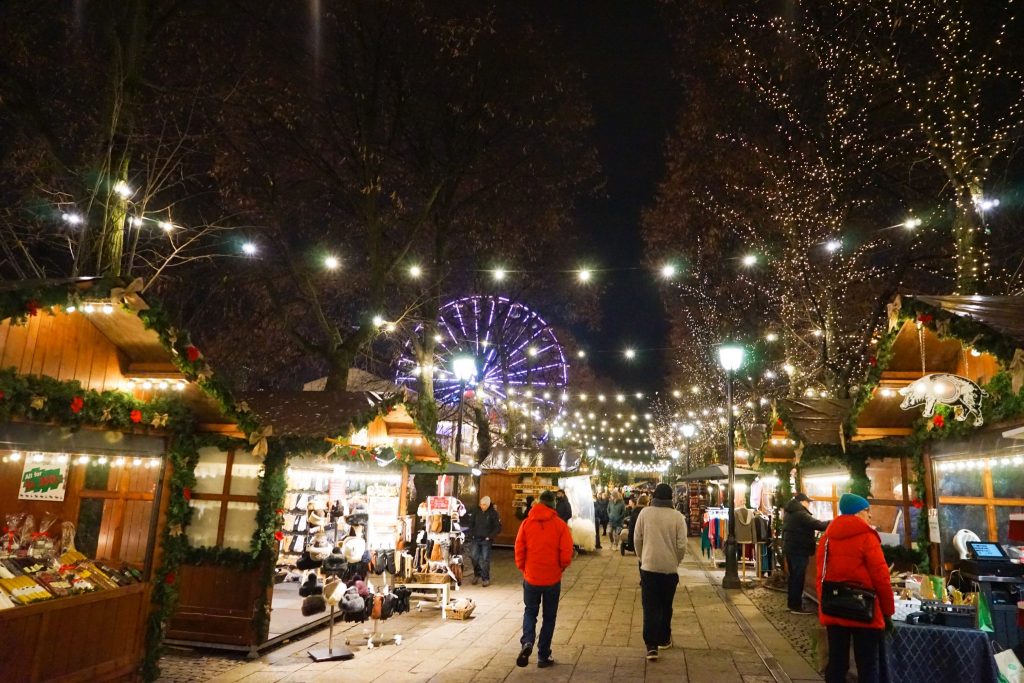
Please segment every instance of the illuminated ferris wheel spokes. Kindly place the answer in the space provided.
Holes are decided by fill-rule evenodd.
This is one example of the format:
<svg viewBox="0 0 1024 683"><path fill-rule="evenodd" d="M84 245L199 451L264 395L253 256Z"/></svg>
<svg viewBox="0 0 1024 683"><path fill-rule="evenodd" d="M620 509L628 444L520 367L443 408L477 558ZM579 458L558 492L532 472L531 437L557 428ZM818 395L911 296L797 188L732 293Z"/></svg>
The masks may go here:
<svg viewBox="0 0 1024 683"><path fill-rule="evenodd" d="M439 314L433 362L422 367L417 361L410 341L398 363L397 383L414 385L421 372L433 372L435 398L446 405L458 401L459 384L451 370L451 358L459 353L471 353L477 360L477 388L484 391L490 401L505 401L509 396L541 402L548 402L567 385L568 369L563 349L552 329L541 317L522 304L498 296L472 296L451 301L442 307Z"/></svg>

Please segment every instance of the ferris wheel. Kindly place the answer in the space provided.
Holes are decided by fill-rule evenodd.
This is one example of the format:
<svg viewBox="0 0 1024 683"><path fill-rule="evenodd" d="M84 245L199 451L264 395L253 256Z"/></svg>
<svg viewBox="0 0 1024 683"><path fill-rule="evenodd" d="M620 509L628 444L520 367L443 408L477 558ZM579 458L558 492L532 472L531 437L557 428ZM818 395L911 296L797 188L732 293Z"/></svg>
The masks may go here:
<svg viewBox="0 0 1024 683"><path fill-rule="evenodd" d="M525 305L500 296L478 295L453 300L443 306L439 313L433 365L421 367L413 352L411 342L407 343L398 364L397 384L414 385L423 372L433 372L435 400L443 404L458 403L460 384L452 371L452 357L460 353L475 356L477 371L474 386L485 393L484 400L503 401L511 396L520 401L551 403L559 400L568 380L568 368L563 349L550 325ZM422 324L416 331L422 334Z"/></svg>

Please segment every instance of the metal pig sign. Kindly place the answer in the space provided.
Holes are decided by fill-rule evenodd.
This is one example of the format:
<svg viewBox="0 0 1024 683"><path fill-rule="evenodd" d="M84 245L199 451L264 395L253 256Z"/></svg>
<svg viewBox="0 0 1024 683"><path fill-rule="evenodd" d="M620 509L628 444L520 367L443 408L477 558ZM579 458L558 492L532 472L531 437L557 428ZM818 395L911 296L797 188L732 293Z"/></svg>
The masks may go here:
<svg viewBox="0 0 1024 683"><path fill-rule="evenodd" d="M982 397L989 395L974 382L966 378L950 374L941 373L927 375L900 389L899 394L904 397L900 407L905 411L924 404L923 417L933 417L936 404L953 407L956 421L965 421L969 415L973 416L973 426L981 426L984 421L981 411Z"/></svg>

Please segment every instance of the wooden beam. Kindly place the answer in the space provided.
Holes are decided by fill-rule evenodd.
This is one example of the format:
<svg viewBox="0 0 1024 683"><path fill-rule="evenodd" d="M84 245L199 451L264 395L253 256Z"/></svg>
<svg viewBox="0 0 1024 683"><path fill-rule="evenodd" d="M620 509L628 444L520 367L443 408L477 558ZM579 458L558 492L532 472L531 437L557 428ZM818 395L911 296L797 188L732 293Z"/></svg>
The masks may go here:
<svg viewBox="0 0 1024 683"><path fill-rule="evenodd" d="M185 376L172 363L156 363L130 362L127 366L125 374L129 376L140 376L156 378L173 379L185 379Z"/></svg>
<svg viewBox="0 0 1024 683"><path fill-rule="evenodd" d="M241 438L245 438L245 434L239 430L237 424L203 423L198 424L198 431L202 432L222 434L226 436Z"/></svg>
<svg viewBox="0 0 1024 683"><path fill-rule="evenodd" d="M910 381L919 379L925 375L919 371L897 371L887 370L882 372L880 379L882 382L899 380Z"/></svg>
<svg viewBox="0 0 1024 683"><path fill-rule="evenodd" d="M850 441L864 441L889 437L898 437L909 436L913 433L913 429L908 427L858 427L857 432Z"/></svg>

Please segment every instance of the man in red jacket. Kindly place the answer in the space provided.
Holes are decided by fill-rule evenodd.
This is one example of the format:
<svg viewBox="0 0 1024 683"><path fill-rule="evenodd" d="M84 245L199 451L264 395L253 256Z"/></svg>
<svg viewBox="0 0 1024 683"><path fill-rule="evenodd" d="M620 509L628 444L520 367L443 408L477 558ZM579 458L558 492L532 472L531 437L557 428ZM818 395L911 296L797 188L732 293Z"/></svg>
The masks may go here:
<svg viewBox="0 0 1024 683"><path fill-rule="evenodd" d="M546 668L554 664L551 654L551 643L555 626L562 574L571 562L573 549L571 533L566 523L557 515L555 497L551 491L544 491L539 498L540 504L532 507L527 517L520 526L515 543L515 564L523 574L524 601L525 607L523 624L522 649L516 660L517 666L526 667L536 639L536 625L538 614L543 602L543 620L538 643L538 668Z"/></svg>
<svg viewBox="0 0 1024 683"><path fill-rule="evenodd" d="M874 683L880 680L879 660L884 629L890 624L895 607L888 568L884 558L878 533L869 525L870 515L869 502L863 497L848 493L842 496L839 503L841 515L830 524L819 542L816 555L817 577L816 584L820 602L822 581L847 583L874 591L876 595L873 621L862 622L819 613L820 622L827 627L829 653L825 678L827 683L845 683L849 662L850 643L852 639L859 683Z"/></svg>

